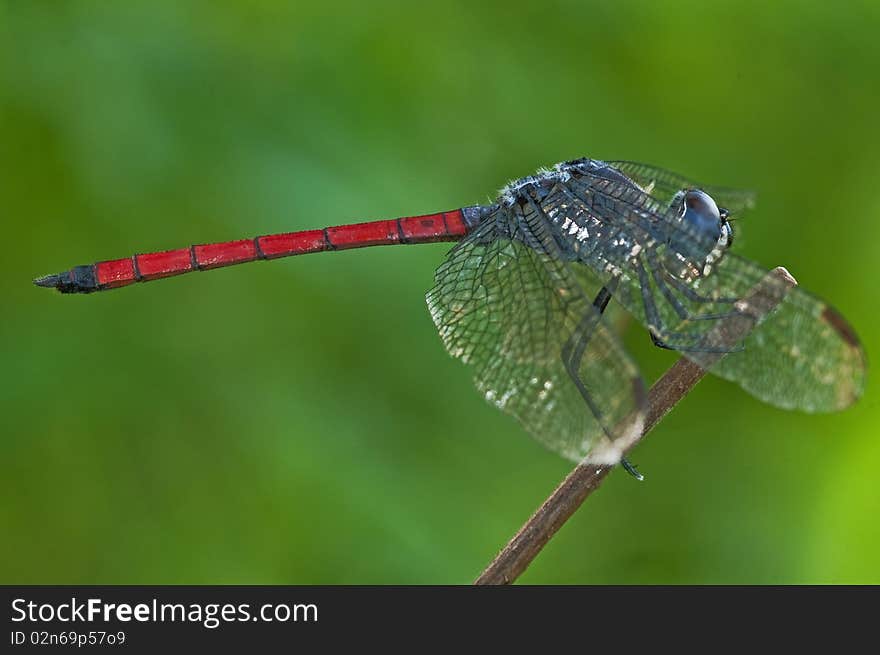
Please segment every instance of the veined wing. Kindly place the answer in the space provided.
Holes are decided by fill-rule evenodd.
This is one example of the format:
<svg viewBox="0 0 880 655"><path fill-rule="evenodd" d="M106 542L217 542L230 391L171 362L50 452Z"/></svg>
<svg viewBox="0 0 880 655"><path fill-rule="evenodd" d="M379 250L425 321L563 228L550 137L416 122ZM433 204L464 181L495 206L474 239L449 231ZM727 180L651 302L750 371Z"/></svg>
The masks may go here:
<svg viewBox="0 0 880 655"><path fill-rule="evenodd" d="M736 382L754 396L776 406L813 412L832 411L846 408L860 396L864 388L866 364L864 352L852 327L826 302L799 288L791 289L779 280L768 292L781 302L774 311L763 317L755 315L754 308L740 301L768 272L753 262L727 251L706 275L681 275L684 262L668 244L692 243L698 252L712 245L699 242L706 237L692 232L672 211L662 209L656 200L617 182L596 178L588 182L571 182L566 202L578 201L578 207L566 206L567 214L589 216L613 225L631 240L630 253L637 253L630 260L614 262L621 272L614 297L662 342L721 377ZM733 316L751 318L756 326L741 343L720 345L712 333L717 323ZM715 364L720 349L733 350Z"/></svg>
<svg viewBox="0 0 880 655"><path fill-rule="evenodd" d="M522 225L523 216L513 217L500 208L501 218L488 220L454 247L435 274L435 285L427 296L428 307L448 352L472 367L476 386L493 405L518 419L539 442L570 460L615 464L624 450L641 432L644 413L644 392L638 370L599 315L592 302L596 291L573 277L567 263L553 253L547 226L534 214L529 225Z"/></svg>
<svg viewBox="0 0 880 655"><path fill-rule="evenodd" d="M844 409L854 403L863 394L866 372L865 353L853 328L831 304L798 287L791 290L777 310L768 316L759 330L745 340L743 353L733 353L720 362L715 371L719 376L737 382L753 394L780 406L820 412ZM717 266L718 278L713 281L710 274L706 288L713 286L718 294L727 287L742 288L747 281L763 273L763 269L749 260L730 254Z"/></svg>
<svg viewBox="0 0 880 655"><path fill-rule="evenodd" d="M713 197L719 206L726 209L733 215L738 215L755 207L756 195L754 191L737 189L722 186L701 184L680 174L657 167L636 162L626 161L609 161L608 163L623 173L646 191L666 204L670 202L676 193L681 190L697 188L701 189Z"/></svg>

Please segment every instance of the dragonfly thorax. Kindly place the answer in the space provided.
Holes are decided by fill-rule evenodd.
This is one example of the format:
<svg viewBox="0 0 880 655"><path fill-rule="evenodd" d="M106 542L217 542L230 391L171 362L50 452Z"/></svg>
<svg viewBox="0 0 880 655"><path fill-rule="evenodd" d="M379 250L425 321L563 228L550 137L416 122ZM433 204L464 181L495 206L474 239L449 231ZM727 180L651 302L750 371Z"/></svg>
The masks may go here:
<svg viewBox="0 0 880 655"><path fill-rule="evenodd" d="M644 249L654 249L657 244L665 245L661 255L665 258L668 271L682 280L690 281L709 275L733 242L727 211L719 208L712 196L697 187L682 188L666 203L653 196L654 184L641 185L610 164L599 160L583 158L558 164L551 169L541 169L535 174L511 182L501 190L497 203L486 210L480 220L492 215L497 221L501 232L518 233L520 222L538 219L546 220L554 226L556 236L549 244L533 239L523 239L530 248L567 259L581 260L598 271L615 275L638 264ZM661 215L668 217L668 223L651 219Z"/></svg>
<svg viewBox="0 0 880 655"><path fill-rule="evenodd" d="M541 168L535 174L511 181L499 191L498 204L502 206L511 207L516 204L524 205L524 199L527 194L542 200L557 183L564 184L575 178L586 176L590 178L599 178L618 184L637 187L631 180L605 162L588 158L581 158L557 164L550 168Z"/></svg>

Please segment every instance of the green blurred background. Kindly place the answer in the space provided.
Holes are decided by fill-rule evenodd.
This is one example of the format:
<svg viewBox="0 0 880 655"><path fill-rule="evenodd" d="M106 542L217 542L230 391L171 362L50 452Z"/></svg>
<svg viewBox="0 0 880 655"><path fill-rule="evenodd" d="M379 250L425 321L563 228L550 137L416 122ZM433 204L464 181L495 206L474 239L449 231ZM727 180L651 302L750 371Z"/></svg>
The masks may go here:
<svg viewBox="0 0 880 655"><path fill-rule="evenodd" d="M878 323L880 10L877 3L507 2L379 3L1 3L0 15L0 208L3 224L0 408L2 412L0 512L0 583L468 583L570 468L479 397L465 367L445 354L423 299L448 244L351 251L220 270L87 297L63 296L32 287L30 278L83 263L197 243L443 210L487 200L506 181L560 160L586 156L644 160L711 182L756 188L759 208L738 223L737 249L768 266L786 265L805 287L829 299L857 326L870 357L880 351ZM521 579L529 583L880 583L879 403L871 383L859 405L839 415L807 416L766 407L731 384L707 378L632 456L648 479L641 485L619 472L572 519ZM650 381L675 358L652 348L643 330L629 329L626 340Z"/></svg>

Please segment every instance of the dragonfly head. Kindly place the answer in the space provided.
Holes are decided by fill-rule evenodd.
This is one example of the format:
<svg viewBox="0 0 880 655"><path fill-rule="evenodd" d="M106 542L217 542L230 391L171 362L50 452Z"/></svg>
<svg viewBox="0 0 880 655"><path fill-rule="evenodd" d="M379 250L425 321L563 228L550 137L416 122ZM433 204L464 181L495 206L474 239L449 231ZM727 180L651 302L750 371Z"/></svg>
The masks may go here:
<svg viewBox="0 0 880 655"><path fill-rule="evenodd" d="M675 235L670 244L685 260L697 265L692 272L699 276L707 276L711 271L712 265L718 262L733 242L733 232L728 218L729 214L726 209L719 208L712 197L700 189L687 189L679 192L673 200L673 205L678 211L683 228L682 235Z"/></svg>

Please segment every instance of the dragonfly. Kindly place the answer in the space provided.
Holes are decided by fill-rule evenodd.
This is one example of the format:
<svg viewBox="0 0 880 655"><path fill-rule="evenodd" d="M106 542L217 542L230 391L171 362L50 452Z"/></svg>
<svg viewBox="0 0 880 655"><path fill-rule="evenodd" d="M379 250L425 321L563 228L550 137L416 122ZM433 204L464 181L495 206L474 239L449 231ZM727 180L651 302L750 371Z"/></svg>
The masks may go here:
<svg viewBox="0 0 880 655"><path fill-rule="evenodd" d="M854 329L830 304L798 287L780 282L767 290L777 307L769 314L757 315L743 298L759 282L773 285L764 268L732 251L734 218L754 205L753 192L699 184L679 174L646 164L581 158L552 166L507 184L492 203L435 213L200 245L103 261L35 279L35 284L68 293L92 293L196 271L303 254L384 245L457 242L436 270L426 303L446 350L472 368L475 385L488 402L515 418L542 444L571 461L621 466L641 480L641 475L622 455L640 437L647 407L643 378L605 310L612 299L644 326L656 346L679 353L772 406L809 412L831 412L849 407L864 391L866 357ZM752 321L754 327L735 343L718 343L716 325L732 317Z"/></svg>

